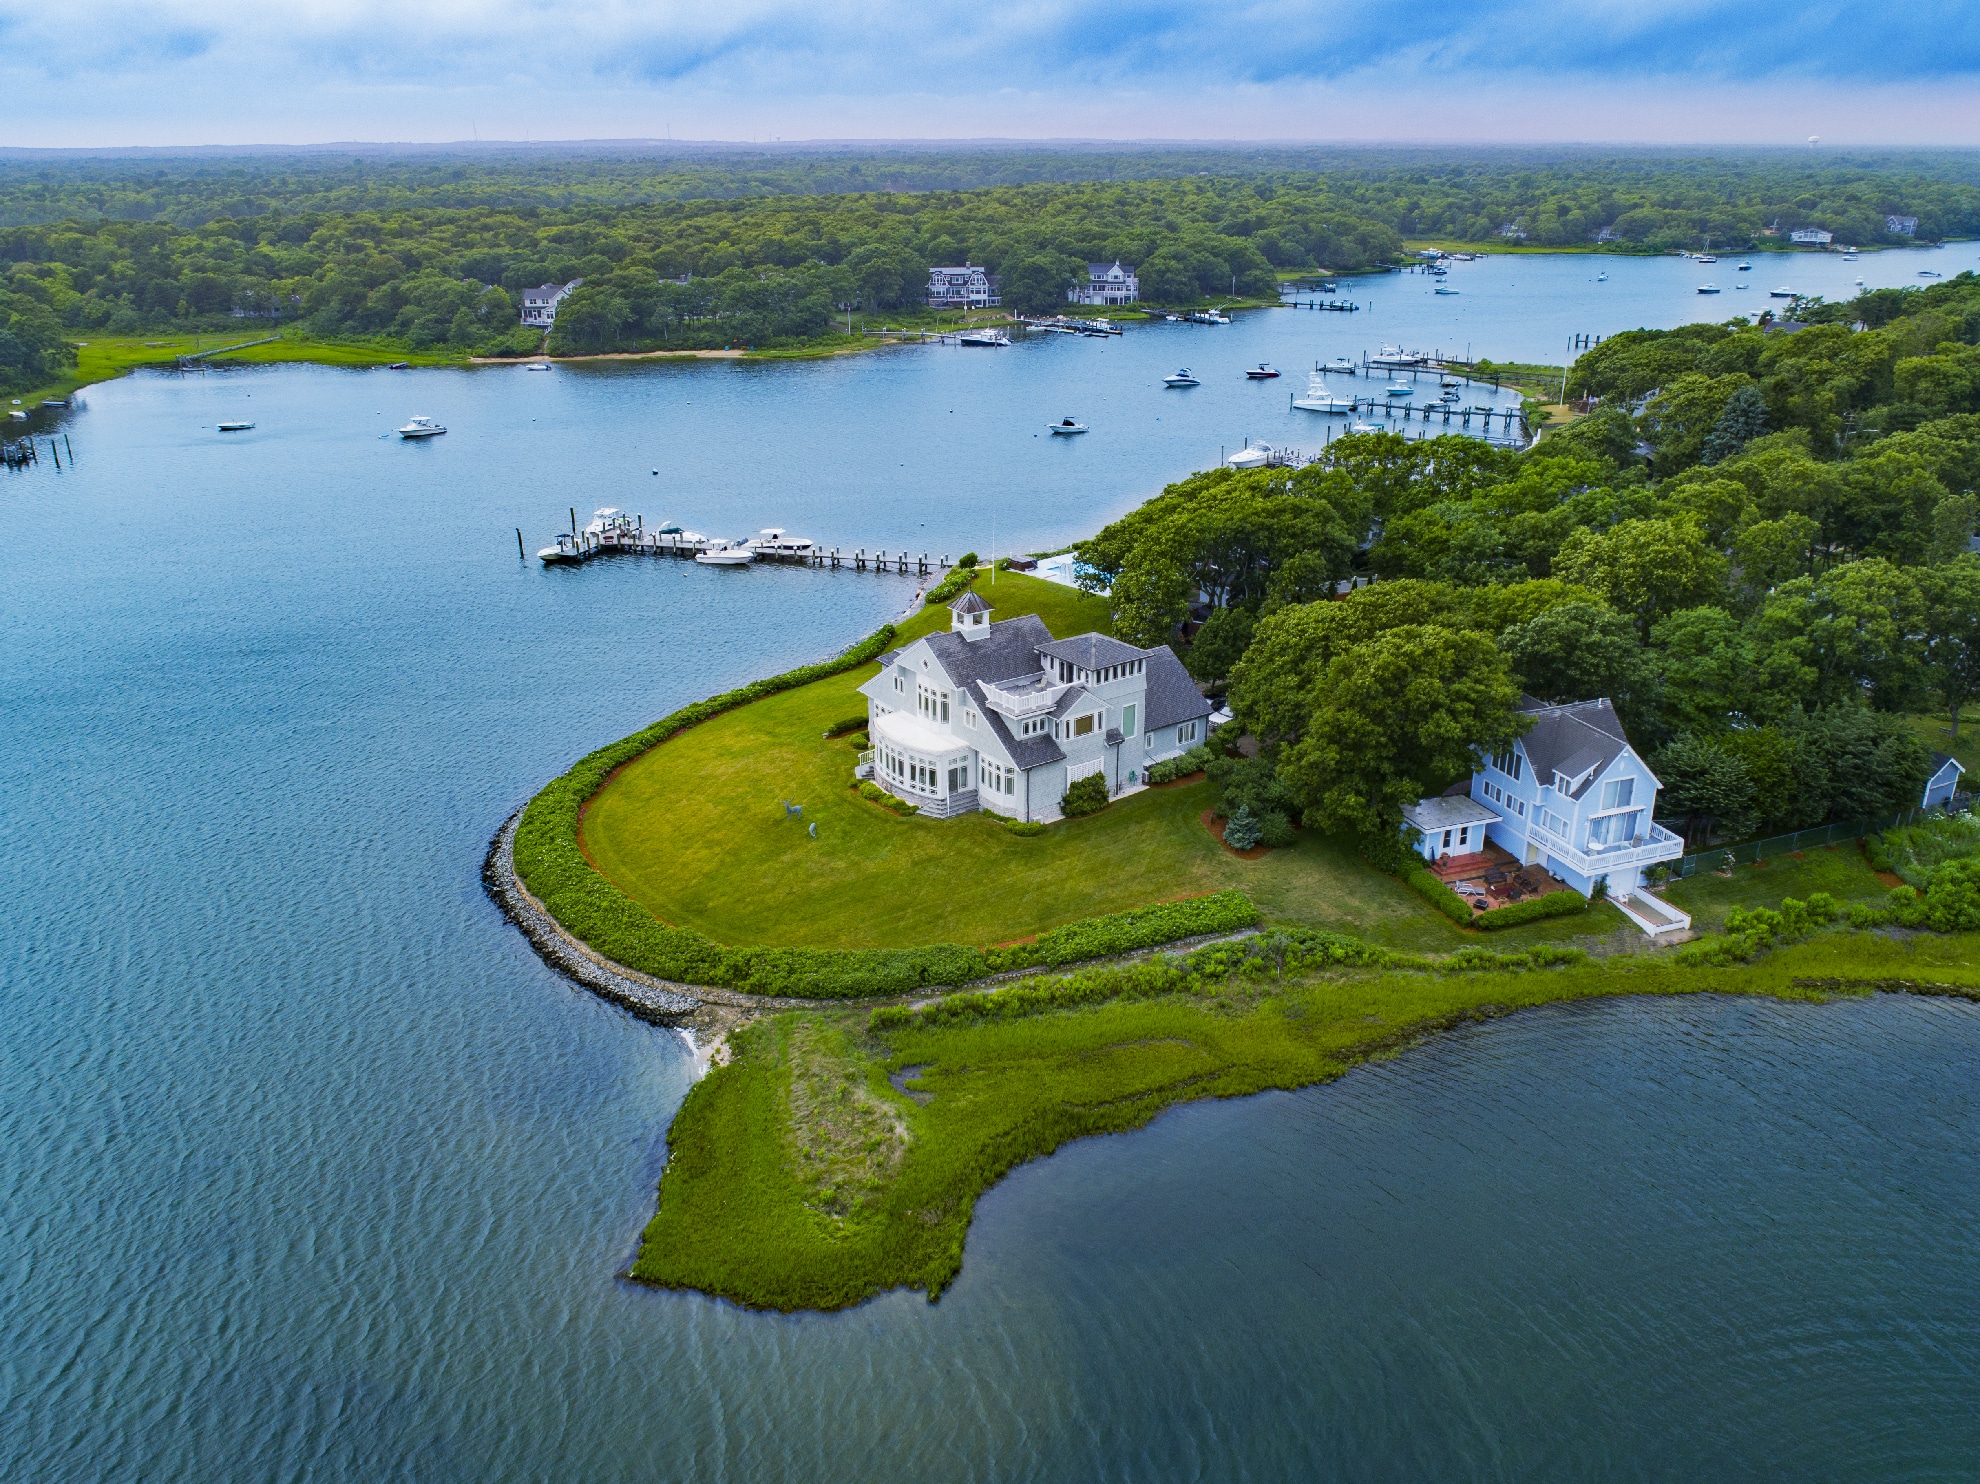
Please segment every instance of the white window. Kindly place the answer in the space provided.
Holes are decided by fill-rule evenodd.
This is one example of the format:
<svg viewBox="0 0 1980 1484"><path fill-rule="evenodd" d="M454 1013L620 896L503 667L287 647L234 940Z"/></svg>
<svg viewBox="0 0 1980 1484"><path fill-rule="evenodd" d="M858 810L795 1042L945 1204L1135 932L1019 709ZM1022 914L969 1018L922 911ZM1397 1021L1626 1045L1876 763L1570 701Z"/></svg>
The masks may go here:
<svg viewBox="0 0 1980 1484"><path fill-rule="evenodd" d="M1627 808L1632 802L1634 778L1623 778L1604 783L1601 790L1600 807L1604 810Z"/></svg>
<svg viewBox="0 0 1980 1484"><path fill-rule="evenodd" d="M949 706L950 698L950 692L940 692L940 719L946 723L950 718Z"/></svg>
<svg viewBox="0 0 1980 1484"><path fill-rule="evenodd" d="M1123 707L1121 731L1124 737L1131 737L1135 733L1137 706L1130 702Z"/></svg>
<svg viewBox="0 0 1980 1484"><path fill-rule="evenodd" d="M1178 727L1178 741L1182 743L1194 742L1198 734L1198 722L1190 721Z"/></svg>
<svg viewBox="0 0 1980 1484"><path fill-rule="evenodd" d="M964 725L972 730L977 726L976 713L971 709L965 708L963 712Z"/></svg>

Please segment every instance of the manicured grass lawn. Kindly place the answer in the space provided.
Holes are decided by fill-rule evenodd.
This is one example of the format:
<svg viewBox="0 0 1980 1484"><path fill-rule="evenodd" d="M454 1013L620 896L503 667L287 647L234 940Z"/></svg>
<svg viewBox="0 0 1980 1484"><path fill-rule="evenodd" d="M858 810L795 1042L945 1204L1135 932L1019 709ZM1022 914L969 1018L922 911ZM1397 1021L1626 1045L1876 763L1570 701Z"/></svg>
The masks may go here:
<svg viewBox="0 0 1980 1484"><path fill-rule="evenodd" d="M1383 943L1440 951L1483 940L1506 945L1606 932L1625 924L1615 909L1601 905L1585 916L1541 922L1487 938L1461 932L1394 878L1373 869L1349 847L1302 831L1297 845L1248 862L1227 852L1199 823L1215 794L1205 782L1143 792L1087 818L1060 822L1037 838L1017 838L987 813L946 820L899 817L859 798L849 787L857 754L846 739L823 740L824 729L864 710L855 688L878 670L870 666L728 712L653 749L621 770L587 807L581 837L591 860L615 885L665 923L694 929L723 944L854 948L956 942L981 947L1022 939L1078 919L1234 887L1249 893L1270 922L1344 929ZM1107 627L1104 601L1056 584L1002 572L977 584L999 619L1035 612L1057 636ZM933 609L903 626L901 642L948 623L947 609ZM805 805L801 818L786 818L784 799Z"/></svg>
<svg viewBox="0 0 1980 1484"><path fill-rule="evenodd" d="M1980 735L1975 729L1980 726L1980 708L1962 709L1960 736L1956 744L1951 735L1950 714L1943 712L1908 716L1907 720L1929 748L1954 756L1967 770L1961 784L1969 790L1980 788Z"/></svg>
<svg viewBox="0 0 1980 1484"><path fill-rule="evenodd" d="M1695 929L1705 930L1722 928L1726 913L1732 906L1777 908L1784 896L1805 900L1814 891L1826 892L1841 902L1882 898L1889 888L1878 879L1855 841L1774 858L1763 865L1737 865L1728 879L1705 872L1672 884L1661 893L1673 904L1692 915Z"/></svg>
<svg viewBox="0 0 1980 1484"><path fill-rule="evenodd" d="M1357 1061L1465 1018L1539 1004L1617 994L1750 993L1816 998L1797 978L1925 981L1971 987L1980 982L1975 936L1899 940L1843 932L1777 951L1746 967L1690 968L1665 955L1636 955L1542 971L1451 974L1347 970L1284 984L1240 975L1191 993L1150 1000L1122 999L1026 1016L876 1030L862 1010L802 1012L757 1021L733 1037L734 1060L692 1088L669 1133L670 1157L632 1275L769 1308L838 1308L886 1288L908 1285L939 1291L958 1273L975 1199L1010 1168L1082 1136L1139 1127L1172 1103L1304 1085L1336 1076ZM886 1074L921 1067L905 1084L925 1102L893 1090Z"/></svg>

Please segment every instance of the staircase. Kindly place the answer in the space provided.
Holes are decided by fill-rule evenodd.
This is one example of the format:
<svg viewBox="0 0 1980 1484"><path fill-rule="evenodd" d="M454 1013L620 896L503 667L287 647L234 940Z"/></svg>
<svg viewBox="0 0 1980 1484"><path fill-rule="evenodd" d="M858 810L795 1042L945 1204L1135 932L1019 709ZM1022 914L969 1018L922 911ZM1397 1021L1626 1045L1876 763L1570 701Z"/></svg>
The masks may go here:
<svg viewBox="0 0 1980 1484"><path fill-rule="evenodd" d="M1612 897L1613 904L1648 935L1655 938L1689 931L1692 919L1685 913L1646 891L1638 891L1627 897Z"/></svg>

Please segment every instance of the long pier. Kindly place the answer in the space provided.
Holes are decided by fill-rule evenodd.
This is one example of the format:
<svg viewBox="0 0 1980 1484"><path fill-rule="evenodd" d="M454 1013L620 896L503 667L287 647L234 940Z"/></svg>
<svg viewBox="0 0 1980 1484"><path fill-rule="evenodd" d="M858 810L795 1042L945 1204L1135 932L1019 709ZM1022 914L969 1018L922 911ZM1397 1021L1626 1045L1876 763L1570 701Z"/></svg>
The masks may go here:
<svg viewBox="0 0 1980 1484"><path fill-rule="evenodd" d="M827 570L846 570L897 575L927 576L954 566L949 556L861 547L852 551L809 544L799 548L753 547L753 562L803 566ZM579 563L610 554L691 559L719 544L712 538L646 531L635 516L629 525L598 531L588 529L562 534L556 539L562 563ZM520 531L517 532L519 552L525 550Z"/></svg>

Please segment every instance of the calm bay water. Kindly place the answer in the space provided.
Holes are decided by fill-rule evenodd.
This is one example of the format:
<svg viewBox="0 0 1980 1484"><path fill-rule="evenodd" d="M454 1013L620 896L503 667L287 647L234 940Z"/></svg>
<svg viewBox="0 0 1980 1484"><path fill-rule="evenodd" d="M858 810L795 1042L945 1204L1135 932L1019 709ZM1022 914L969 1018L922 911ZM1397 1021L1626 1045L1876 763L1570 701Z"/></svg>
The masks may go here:
<svg viewBox="0 0 1980 1484"><path fill-rule="evenodd" d="M1542 360L1566 334L1693 318L1690 265L1525 258L1459 266L1455 299L1408 275L1370 283L1363 316L1262 312L1228 328L1140 327L1109 343L1057 340L992 354L928 348L819 364L393 373L290 368L104 385L64 422L76 463L1 479L0 686L0 1149L0 1477L28 1479L1238 1478L1667 1475L1943 1478L1980 1457L1975 1009L1897 1000L1819 1007L1704 1001L1553 1010L1461 1034L1323 1089L1173 1111L1140 1135L1083 1143L1019 1172L982 1202L962 1279L938 1307L899 1293L840 1316L773 1317L621 1285L689 1073L681 1043L569 989L498 919L476 880L482 847L501 817L574 756L688 699L837 649L901 608L913 586L897 578L623 562L545 573L513 552L602 503L728 535L773 522L843 546L1033 549L1073 539L1244 437L1288 439L1284 390L1237 379L1258 358L1296 366L1393 341ZM1873 283L1972 265L1961 249L1861 260ZM454 429L427 447L376 436L417 411ZM1197 393L1166 397L1150 379L1184 362L1206 377ZM1069 411L1096 428L1072 444L1032 435ZM223 440L212 423L239 414L258 428Z"/></svg>

